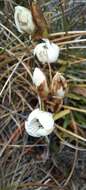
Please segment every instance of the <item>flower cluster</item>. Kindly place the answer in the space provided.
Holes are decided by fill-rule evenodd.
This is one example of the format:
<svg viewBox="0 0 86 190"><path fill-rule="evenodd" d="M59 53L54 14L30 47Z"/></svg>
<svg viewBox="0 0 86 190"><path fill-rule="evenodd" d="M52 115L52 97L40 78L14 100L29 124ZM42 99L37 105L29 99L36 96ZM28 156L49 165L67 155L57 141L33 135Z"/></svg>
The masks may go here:
<svg viewBox="0 0 86 190"><path fill-rule="evenodd" d="M55 106L55 107L59 105L62 101L66 92L67 88L67 84L66 80L62 75L61 73L57 72L56 73L53 78L50 85L47 83L47 79L45 75L40 68L36 67L34 70L33 75L33 84L35 85L37 92L37 93L40 98L46 105L50 105L52 102ZM54 127L54 121L53 117L52 112L54 112L54 109L50 109L50 107L49 106L50 113L47 109L47 111L42 111L42 110L38 108L34 110L30 113L28 118L26 122L25 120L25 126L26 132L30 135L34 137L46 136L50 134L53 131ZM38 44L35 46L33 54L42 65L47 64L45 63L50 64L54 63L58 60L59 54L59 47L55 44L49 41L49 39L42 39L42 42ZM33 34L36 29L36 26L33 20L32 14L30 10L24 7L18 6L16 7L15 8L15 12L14 16L16 25L17 28L20 33L24 33L25 32L29 34Z"/></svg>
<svg viewBox="0 0 86 190"><path fill-rule="evenodd" d="M67 89L67 84L66 80L62 75L61 73L57 72L56 73L52 80L52 82L49 87L47 83L47 79L45 75L40 69L40 68L35 67L33 74L33 84L35 85L38 95L42 101L43 100L46 105L48 101L49 103L49 96L51 96L52 100L54 99L55 105L56 107L56 104L58 108L59 101L60 103L63 99ZM35 137L45 136L50 134L54 129L54 120L52 114L47 111L43 111L39 109L34 109L36 110L32 111L28 118L28 119L25 123L25 128L28 134Z"/></svg>

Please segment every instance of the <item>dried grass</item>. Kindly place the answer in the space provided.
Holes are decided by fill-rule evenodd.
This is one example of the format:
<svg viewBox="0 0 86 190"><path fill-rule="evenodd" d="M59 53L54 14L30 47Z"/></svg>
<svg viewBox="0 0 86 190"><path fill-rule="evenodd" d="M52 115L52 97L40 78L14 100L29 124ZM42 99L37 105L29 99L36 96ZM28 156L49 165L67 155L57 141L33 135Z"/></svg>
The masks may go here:
<svg viewBox="0 0 86 190"><path fill-rule="evenodd" d="M41 7L44 7L44 14L47 19L49 15L51 16L49 22L51 29L50 39L59 45L61 50L59 59L57 63L51 66L51 71L52 77L58 69L67 79L69 88L65 98L64 103L60 111L56 113L54 113L56 118L56 129L54 133L49 136L48 143L45 138L36 139L28 136L24 129L24 122L31 111L39 105L37 94L32 82L32 74L35 67L39 64L39 67L43 69L49 79L50 70L48 66L43 66L35 61L32 53L36 42L31 43L27 35L20 35L16 30L13 16L14 8L17 3L27 6L27 1L5 1L1 1L1 5L0 18L1 16L0 31L1 38L0 47L0 190L15 190L19 189L30 190L36 190L49 189L53 190L57 189L61 190L66 189L82 188L85 184L86 162L86 91L85 93L86 85L86 51L85 53L86 44L85 19L86 3L74 3L72 0L68 1L47 1L42 1Z"/></svg>

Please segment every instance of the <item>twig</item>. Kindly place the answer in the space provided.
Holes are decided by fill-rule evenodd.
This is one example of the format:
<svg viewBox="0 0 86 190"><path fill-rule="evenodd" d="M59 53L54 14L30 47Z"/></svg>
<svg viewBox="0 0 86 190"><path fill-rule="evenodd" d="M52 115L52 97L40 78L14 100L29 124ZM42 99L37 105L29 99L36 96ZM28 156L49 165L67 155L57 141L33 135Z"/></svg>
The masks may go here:
<svg viewBox="0 0 86 190"><path fill-rule="evenodd" d="M66 35L65 36L67 35L74 34L81 34L79 35L83 34L81 35L86 35L86 31L66 31L68 32L64 32L52 33L48 36L53 37L54 37L62 35Z"/></svg>
<svg viewBox="0 0 86 190"><path fill-rule="evenodd" d="M77 159L78 151L78 149L75 150L75 155L73 165L70 173L67 179L66 180L66 181L63 186L64 189L65 185L66 187L69 182L73 174L75 167ZM72 117L72 123L74 127L75 131L76 134L77 132L77 128L75 122L73 118L73 115ZM78 147L78 142L76 137L76 147ZM72 114L71 113L71 115L72 115Z"/></svg>
<svg viewBox="0 0 86 190"><path fill-rule="evenodd" d="M86 49L86 46L71 46L69 47L68 45L67 49L65 46L64 48L60 47L61 50L70 49Z"/></svg>
<svg viewBox="0 0 86 190"><path fill-rule="evenodd" d="M24 43L16 36L13 32L1 23L0 24L1 28L2 27L7 31L15 38L16 38L16 39L19 43L25 47L26 47Z"/></svg>
<svg viewBox="0 0 86 190"><path fill-rule="evenodd" d="M82 39L76 40L77 39L73 40L72 40L64 42L58 42L58 45L63 45L70 44L79 43L86 42L86 39Z"/></svg>
<svg viewBox="0 0 86 190"><path fill-rule="evenodd" d="M18 148L27 148L40 147L46 147L48 145L46 144L34 144L30 145L32 144L28 145L24 145L12 144L7 144L7 148L8 147L11 148L15 148L13 147ZM5 146L6 144L4 143L0 143L0 146Z"/></svg>
<svg viewBox="0 0 86 190"><path fill-rule="evenodd" d="M2 156L4 152L7 147L11 142L17 135L18 133L20 135L21 132L19 128L17 128L8 141L4 146L0 152L0 158ZM24 125L22 125L21 130L25 129L24 128Z"/></svg>
<svg viewBox="0 0 86 190"><path fill-rule="evenodd" d="M85 148L77 147L69 143L61 137L59 133L55 130L54 131L55 135L60 139L61 143L62 144L71 148L75 150L77 149L79 151L86 151L86 149Z"/></svg>
<svg viewBox="0 0 86 190"><path fill-rule="evenodd" d="M55 125L58 130L59 128L59 130L68 134L76 138L85 142L86 142L86 139L82 137L81 136L74 133L58 125Z"/></svg>
<svg viewBox="0 0 86 190"><path fill-rule="evenodd" d="M86 113L86 110L82 109L81 109L74 107L63 105L62 107L67 109L79 112Z"/></svg>

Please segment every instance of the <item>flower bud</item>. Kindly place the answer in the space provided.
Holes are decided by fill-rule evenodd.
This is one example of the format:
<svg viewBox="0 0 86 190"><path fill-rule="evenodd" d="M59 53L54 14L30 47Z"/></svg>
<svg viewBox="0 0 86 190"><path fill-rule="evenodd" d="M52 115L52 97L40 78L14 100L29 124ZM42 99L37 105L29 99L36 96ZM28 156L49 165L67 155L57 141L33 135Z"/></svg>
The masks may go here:
<svg viewBox="0 0 86 190"><path fill-rule="evenodd" d="M35 68L34 72L33 73L33 82L37 88L38 92L38 93L40 97L45 99L48 93L48 87L46 78L44 74L39 68Z"/></svg>
<svg viewBox="0 0 86 190"><path fill-rule="evenodd" d="M30 10L22 6L16 6L15 9L14 17L16 26L18 31L21 33L27 32L25 33L31 34L35 32L36 27L33 20L32 15Z"/></svg>
<svg viewBox="0 0 86 190"><path fill-rule="evenodd" d="M67 84L66 80L62 75L61 73L57 72L53 78L51 86L51 92L53 96L56 96L60 98L63 98L67 89Z"/></svg>

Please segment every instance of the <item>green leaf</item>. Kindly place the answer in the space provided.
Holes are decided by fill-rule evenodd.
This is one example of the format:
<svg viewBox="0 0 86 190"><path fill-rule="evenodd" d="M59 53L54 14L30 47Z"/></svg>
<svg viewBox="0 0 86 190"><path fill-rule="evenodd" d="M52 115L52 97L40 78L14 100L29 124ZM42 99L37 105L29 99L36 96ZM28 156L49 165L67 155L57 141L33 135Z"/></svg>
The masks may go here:
<svg viewBox="0 0 86 190"><path fill-rule="evenodd" d="M55 113L53 116L54 121L58 120L58 119L62 118L66 115L70 113L70 111L71 110L67 109L65 110L64 110L58 113Z"/></svg>

